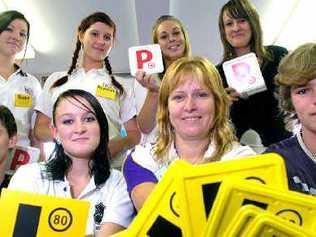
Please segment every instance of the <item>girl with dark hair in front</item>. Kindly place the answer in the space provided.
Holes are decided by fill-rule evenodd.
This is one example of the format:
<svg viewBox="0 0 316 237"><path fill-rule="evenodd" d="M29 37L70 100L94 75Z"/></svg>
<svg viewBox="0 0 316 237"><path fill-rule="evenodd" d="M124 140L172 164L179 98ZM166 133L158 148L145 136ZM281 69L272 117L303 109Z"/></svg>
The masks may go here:
<svg viewBox="0 0 316 237"><path fill-rule="evenodd" d="M53 107L52 132L55 142L55 149L50 159L47 163L35 163L28 165L21 166L12 178L9 185L9 189L12 189L69 198L74 198L90 201L90 209L86 233L88 235L97 234L97 236L108 236L119 231L128 226L132 218L133 212L133 207L126 190L126 185L123 177L119 171L110 168L109 160L110 156L108 145L109 140L108 133L108 122L101 106L96 98L88 92L81 90L69 90L62 93L58 98Z"/></svg>
<svg viewBox="0 0 316 237"><path fill-rule="evenodd" d="M21 52L28 42L30 33L30 24L23 14L17 11L5 11L0 14L0 105L4 105L9 108L16 120L17 126L18 144L24 146L36 145L31 124L32 115L37 101L41 91L41 86L38 80L33 76L23 71L15 62L15 58L18 53Z"/></svg>
<svg viewBox="0 0 316 237"><path fill-rule="evenodd" d="M283 119L278 108L278 102L274 95L275 91L275 87L273 78L276 75L278 66L281 59L288 52L285 48L278 46L263 46L263 36L258 13L249 0L230 0L222 7L219 17L219 27L221 39L223 45L224 51L222 62L217 67L220 73L227 91L230 96L232 104L230 113L238 138L241 138L244 132L250 129L255 130L260 136L263 145L267 146L291 135L285 129ZM250 96L247 98L242 98L240 94L236 92L235 88L228 87L222 66L225 61L244 55L253 51L256 54L267 89L267 90Z"/></svg>
<svg viewBox="0 0 316 237"><path fill-rule="evenodd" d="M98 99L107 117L109 124L109 132L110 138L109 147L112 158L112 165L120 168L123 152L137 144L140 136L135 117L136 113L134 99L131 91L121 85L112 74L112 69L109 60L109 53L114 43L116 32L116 25L108 15L102 12L96 12L83 19L78 28L77 35L76 49L73 55L71 66L67 72L60 72L54 73L49 77L45 83L40 103L37 104L36 109L38 111L35 128L35 134L37 138L44 142L53 140L49 129L52 113L52 105L60 93L68 89L82 89L88 91ZM122 128L125 128L127 135L124 137L119 135Z"/></svg>

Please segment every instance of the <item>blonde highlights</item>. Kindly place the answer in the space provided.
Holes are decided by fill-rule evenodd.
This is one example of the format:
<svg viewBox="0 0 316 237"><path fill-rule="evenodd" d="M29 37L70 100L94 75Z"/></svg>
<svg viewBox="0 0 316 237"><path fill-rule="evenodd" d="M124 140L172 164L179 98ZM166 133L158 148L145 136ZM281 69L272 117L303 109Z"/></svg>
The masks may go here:
<svg viewBox="0 0 316 237"><path fill-rule="evenodd" d="M161 15L156 21L153 27L152 32L152 42L156 44L158 44L158 29L161 24L166 21L172 21L176 23L179 26L182 33L184 37L185 45L185 49L183 55L183 57L186 57L191 56L191 47L189 39L188 33L181 21L175 17L170 15ZM160 79L161 78L162 78L165 72L165 71L159 74ZM165 59L163 54L163 59L165 65Z"/></svg>
<svg viewBox="0 0 316 237"><path fill-rule="evenodd" d="M182 82L185 75L190 75L208 88L208 90L214 95L215 109L215 117L213 121L213 125L209 131L209 138L211 143L215 144L215 153L207 160L220 160L221 156L228 150L230 149L232 142L236 140L229 118L229 99L227 94L224 89L220 76L215 66L206 59L201 57L185 57L177 60L169 66L163 78L159 93L157 117L158 131L158 138L155 151L157 158L157 160L162 162L168 159L167 152L175 139L175 131L174 131L169 118L168 101L171 92Z"/></svg>

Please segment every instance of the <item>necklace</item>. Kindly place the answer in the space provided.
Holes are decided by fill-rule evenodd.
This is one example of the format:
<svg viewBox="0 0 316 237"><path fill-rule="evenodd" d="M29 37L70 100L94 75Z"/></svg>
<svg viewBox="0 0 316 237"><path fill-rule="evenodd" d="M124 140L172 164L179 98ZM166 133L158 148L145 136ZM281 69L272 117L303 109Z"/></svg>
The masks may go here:
<svg viewBox="0 0 316 237"><path fill-rule="evenodd" d="M302 137L302 129L301 131L297 133L297 139L299 143L299 144L303 150L308 156L310 158L311 158L314 163L316 163L316 154L308 149L305 144Z"/></svg>

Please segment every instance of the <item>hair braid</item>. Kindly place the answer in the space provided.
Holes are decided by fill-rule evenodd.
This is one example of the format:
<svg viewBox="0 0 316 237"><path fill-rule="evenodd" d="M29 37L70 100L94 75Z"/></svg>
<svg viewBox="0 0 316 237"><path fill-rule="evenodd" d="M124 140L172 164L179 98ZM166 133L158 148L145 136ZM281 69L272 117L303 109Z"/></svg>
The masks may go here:
<svg viewBox="0 0 316 237"><path fill-rule="evenodd" d="M74 51L72 59L72 63L67 73L67 75L62 77L55 82L51 87L51 89L57 87L58 87L64 84L68 81L68 78L76 67L79 54L81 47L81 43L79 39L77 39L75 51Z"/></svg>
<svg viewBox="0 0 316 237"><path fill-rule="evenodd" d="M112 73L112 68L109 61L108 56L104 59L105 66L111 78L111 81L114 86L119 90L119 94L122 95L124 94L124 89L121 84L117 81L116 80Z"/></svg>
<svg viewBox="0 0 316 237"><path fill-rule="evenodd" d="M76 67L79 54L81 47L81 43L79 39L77 39L76 46L72 59L72 63L67 73L68 75L72 75L71 74Z"/></svg>

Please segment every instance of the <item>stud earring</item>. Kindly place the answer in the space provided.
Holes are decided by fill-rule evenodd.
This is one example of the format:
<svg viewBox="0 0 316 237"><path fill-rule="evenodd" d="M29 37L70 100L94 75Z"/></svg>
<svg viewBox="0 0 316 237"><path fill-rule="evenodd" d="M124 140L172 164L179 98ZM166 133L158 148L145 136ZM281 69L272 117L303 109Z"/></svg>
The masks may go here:
<svg viewBox="0 0 316 237"><path fill-rule="evenodd" d="M57 137L59 136L55 137L55 141L59 146L61 143L61 141L59 137Z"/></svg>

